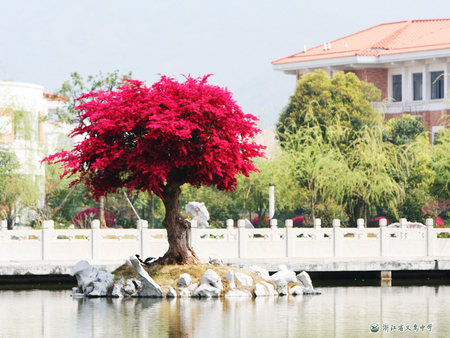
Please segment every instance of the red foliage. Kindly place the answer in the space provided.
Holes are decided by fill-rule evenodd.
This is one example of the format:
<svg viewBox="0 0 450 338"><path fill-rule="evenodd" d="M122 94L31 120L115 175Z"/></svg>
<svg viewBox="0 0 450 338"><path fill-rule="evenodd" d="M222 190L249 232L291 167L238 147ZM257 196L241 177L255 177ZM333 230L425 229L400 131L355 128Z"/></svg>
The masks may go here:
<svg viewBox="0 0 450 338"><path fill-rule="evenodd" d="M96 208L89 208L91 209L86 209L80 212L73 217L71 222L76 225L79 225L84 224L85 219L91 217L93 214L97 216L96 219L98 219L98 209ZM105 218L106 224L108 227L112 227L114 223L114 216L111 212L107 211L105 211Z"/></svg>
<svg viewBox="0 0 450 338"><path fill-rule="evenodd" d="M305 217L303 216L297 216L293 218L292 219L293 223L293 227L300 227L304 226L305 222Z"/></svg>
<svg viewBox="0 0 450 338"><path fill-rule="evenodd" d="M227 90L207 84L208 75L197 79L186 77L186 82L180 83L163 75L159 82L148 88L140 81L127 79L117 91L104 91L86 93L80 99L87 101L75 107L80 113L80 123L70 136L82 135L86 138L70 151L64 151L47 157L43 160L52 163L63 163L64 171L63 176L77 175L72 185L83 181L95 198L114 192L119 188L123 187L145 191L152 191L161 197L165 186L170 182L180 185L187 183L197 186L204 185L215 185L219 190L234 191L237 185L235 175L242 174L248 176L249 172L257 170L253 164L252 158L263 157L261 150L265 148L250 140L260 131L256 126L256 116L244 114Z"/></svg>
<svg viewBox="0 0 450 338"><path fill-rule="evenodd" d="M367 222L368 223L367 226L369 228L380 227L379 222L381 219L386 219L388 224L390 224L389 218L388 220L385 216L378 216L373 219Z"/></svg>
<svg viewBox="0 0 450 338"><path fill-rule="evenodd" d="M262 215L260 218L261 226L264 227L269 227L270 221L269 217L266 215ZM251 222L254 227L257 227L258 225L258 216L257 216L253 218Z"/></svg>

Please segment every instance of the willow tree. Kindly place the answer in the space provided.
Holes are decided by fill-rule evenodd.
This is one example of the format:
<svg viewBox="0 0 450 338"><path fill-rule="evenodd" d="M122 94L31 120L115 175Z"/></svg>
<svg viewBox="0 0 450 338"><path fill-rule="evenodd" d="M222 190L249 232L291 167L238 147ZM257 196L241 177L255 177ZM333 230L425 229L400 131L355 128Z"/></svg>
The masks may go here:
<svg viewBox="0 0 450 338"><path fill-rule="evenodd" d="M299 194L304 196L308 201L311 211L311 216L314 221L315 217L315 206L319 197L325 199L331 196L334 191L331 188L339 178L347 173L345 163L339 150L329 143L324 140L322 132L318 126L314 127L298 128L294 126L286 127L281 142L284 154L287 171L296 184Z"/></svg>
<svg viewBox="0 0 450 338"><path fill-rule="evenodd" d="M161 264L200 264L199 260L189 244L190 223L181 216L179 202L182 185L186 183L196 186L216 186L219 190L234 191L237 185L236 176L240 174L249 175L255 168L252 159L263 156L262 147L251 140L260 131L256 126L257 118L249 114L244 114L228 90L207 84L208 76L196 79L189 77L181 83L162 75L161 80L149 88L142 81L128 80L116 90L90 92L81 96L82 103L76 107L80 121L79 126L72 132L71 136L84 135L84 140L74 146L73 150L60 152L44 159L49 162L63 162L65 176L77 175L72 184L84 183L95 198L125 188L153 193L162 198L165 208L165 218L162 225L167 229L169 248L165 255L157 261Z"/></svg>
<svg viewBox="0 0 450 338"><path fill-rule="evenodd" d="M404 163L408 162L404 157L399 147L389 142L384 142L382 136L382 126L370 128L366 127L359 131L355 140L350 143L347 150L345 159L349 170L348 175L342 176L340 180L337 180L335 186L336 194L342 194L344 197L344 202L348 209L352 210L353 221L359 218L363 218L367 221L367 212L372 210L377 206L383 205L393 208L403 199L404 193L402 187L396 179L404 180Z"/></svg>

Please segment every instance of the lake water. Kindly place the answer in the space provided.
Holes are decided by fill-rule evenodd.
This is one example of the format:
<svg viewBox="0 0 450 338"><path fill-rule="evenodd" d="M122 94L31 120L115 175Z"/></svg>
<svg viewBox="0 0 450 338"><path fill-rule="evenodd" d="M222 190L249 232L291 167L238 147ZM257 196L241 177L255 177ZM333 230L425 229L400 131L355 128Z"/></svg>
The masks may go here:
<svg viewBox="0 0 450 338"><path fill-rule="evenodd" d="M450 337L450 285L435 286L390 286L316 287L323 295L246 299L99 299L71 299L71 290L0 290L0 337L181 337L378 337Z"/></svg>

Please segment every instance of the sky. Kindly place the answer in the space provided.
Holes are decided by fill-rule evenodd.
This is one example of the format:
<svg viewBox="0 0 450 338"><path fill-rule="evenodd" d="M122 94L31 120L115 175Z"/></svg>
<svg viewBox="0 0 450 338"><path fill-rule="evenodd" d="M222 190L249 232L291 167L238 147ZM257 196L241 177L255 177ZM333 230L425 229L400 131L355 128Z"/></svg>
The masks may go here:
<svg viewBox="0 0 450 338"><path fill-rule="evenodd" d="M261 0L158 0L124 1L108 0L46 1L0 0L0 80L31 83L44 86L44 91L51 92L58 90L74 71L86 78L101 71L105 74L117 70L121 73L133 72L133 78L144 81L149 86L158 80L161 74L183 81L183 74L197 77L212 73L209 83L227 88L244 111L260 117L260 126L265 129L273 129L280 113L295 90L295 77L273 70L271 62L301 51L304 45L310 48L382 23L416 19L428 19L450 17L450 0L378 0L374 1L360 0L279 0L275 1Z"/></svg>

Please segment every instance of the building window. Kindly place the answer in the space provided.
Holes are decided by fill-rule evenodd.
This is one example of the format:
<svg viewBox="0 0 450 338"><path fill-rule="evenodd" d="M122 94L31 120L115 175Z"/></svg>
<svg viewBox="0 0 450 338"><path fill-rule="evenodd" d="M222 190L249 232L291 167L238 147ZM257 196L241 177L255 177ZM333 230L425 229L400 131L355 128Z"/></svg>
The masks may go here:
<svg viewBox="0 0 450 338"><path fill-rule="evenodd" d="M414 73L413 76L413 99L414 101L421 100L423 99L422 94L422 84L423 74L421 73Z"/></svg>
<svg viewBox="0 0 450 338"><path fill-rule="evenodd" d="M402 76L400 75L393 75L392 79L393 85L393 98L394 102L401 102L402 100Z"/></svg>
<svg viewBox="0 0 450 338"><path fill-rule="evenodd" d="M432 145L436 144L435 143L435 140L439 131L444 130L445 130L445 126L432 126Z"/></svg>
<svg viewBox="0 0 450 338"><path fill-rule="evenodd" d="M436 72L431 72L431 99L440 99L444 98L444 80L443 71L438 71Z"/></svg>

